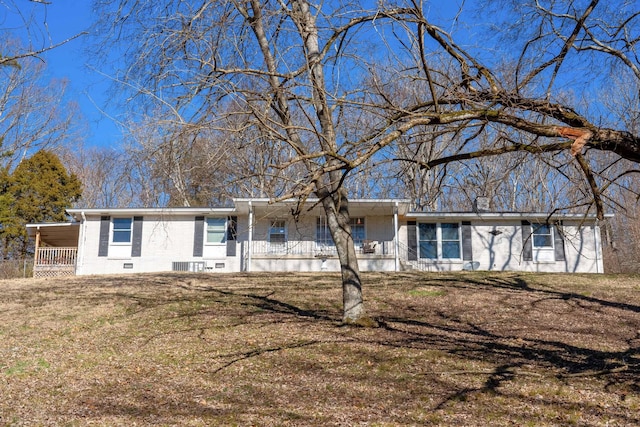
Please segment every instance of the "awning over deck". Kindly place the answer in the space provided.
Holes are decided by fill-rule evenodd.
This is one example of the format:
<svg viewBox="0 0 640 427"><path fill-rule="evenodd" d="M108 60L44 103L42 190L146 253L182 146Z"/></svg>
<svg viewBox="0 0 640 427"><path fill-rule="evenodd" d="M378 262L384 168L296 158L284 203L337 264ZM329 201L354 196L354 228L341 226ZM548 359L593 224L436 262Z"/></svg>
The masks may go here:
<svg viewBox="0 0 640 427"><path fill-rule="evenodd" d="M52 247L77 247L80 227L80 223L65 222L67 223L53 223L27 224L26 226L29 237L36 239L38 246L42 245Z"/></svg>
<svg viewBox="0 0 640 427"><path fill-rule="evenodd" d="M34 278L68 276L75 274L80 223L67 223L37 224L27 224L27 230L29 237L34 238L35 242L34 267Z"/></svg>

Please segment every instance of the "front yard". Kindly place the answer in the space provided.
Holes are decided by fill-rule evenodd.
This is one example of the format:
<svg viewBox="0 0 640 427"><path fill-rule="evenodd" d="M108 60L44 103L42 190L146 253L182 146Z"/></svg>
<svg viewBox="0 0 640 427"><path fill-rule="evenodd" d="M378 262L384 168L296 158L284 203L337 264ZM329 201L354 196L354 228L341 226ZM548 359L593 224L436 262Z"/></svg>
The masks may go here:
<svg viewBox="0 0 640 427"><path fill-rule="evenodd" d="M554 426L559 425L620 426L640 425L640 276L566 275L474 272L449 274L433 273L364 274L367 311L380 322L380 328L366 329L340 326L341 296L337 274L248 274L214 275L190 273L0 281L0 425L194 425L359 425Z"/></svg>

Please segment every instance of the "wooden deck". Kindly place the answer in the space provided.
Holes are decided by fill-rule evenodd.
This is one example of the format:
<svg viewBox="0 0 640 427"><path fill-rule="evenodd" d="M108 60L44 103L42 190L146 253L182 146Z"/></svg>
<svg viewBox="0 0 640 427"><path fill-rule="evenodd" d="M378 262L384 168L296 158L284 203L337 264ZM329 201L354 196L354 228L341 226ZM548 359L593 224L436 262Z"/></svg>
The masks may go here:
<svg viewBox="0 0 640 427"><path fill-rule="evenodd" d="M39 247L36 252L33 272L34 278L69 276L75 275L77 255L77 247Z"/></svg>

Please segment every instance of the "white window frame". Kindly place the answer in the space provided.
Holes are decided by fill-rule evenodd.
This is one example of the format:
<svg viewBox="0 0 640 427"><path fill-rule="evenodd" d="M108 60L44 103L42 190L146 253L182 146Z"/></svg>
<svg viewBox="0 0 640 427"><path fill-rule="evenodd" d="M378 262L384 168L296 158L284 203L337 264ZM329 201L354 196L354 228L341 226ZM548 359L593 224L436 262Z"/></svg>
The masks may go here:
<svg viewBox="0 0 640 427"><path fill-rule="evenodd" d="M334 242L330 232L326 216L318 216L316 222L316 232L315 241L317 249L330 248L328 249L335 248L335 242ZM361 248L364 241L367 240L366 217L352 217L350 220L350 225L352 232L352 236L354 236L354 245L356 249ZM356 239L353 231L355 227L362 227L363 234L361 239ZM320 236L320 234L325 234L325 236ZM328 235L328 239L324 238Z"/></svg>
<svg viewBox="0 0 640 427"><path fill-rule="evenodd" d="M554 227L549 224L531 224L532 230L531 236L532 256L534 261L540 263L555 263L555 234ZM550 245L540 246L536 245L536 236L543 236L548 237L550 241ZM550 233L536 233L539 229L544 227L548 227Z"/></svg>
<svg viewBox="0 0 640 427"><path fill-rule="evenodd" d="M316 234L315 238L316 248L319 250L335 250L335 242L334 242L329 229L327 218L326 216L319 216L316 220Z"/></svg>
<svg viewBox="0 0 640 427"><path fill-rule="evenodd" d="M269 226L268 230L267 239L269 246L269 250L272 252L287 252L288 233L287 220L274 218L269 220ZM284 241L282 242L272 242L272 235L283 235ZM272 230L281 228L283 229L283 233L272 233ZM280 223L282 225L276 225L276 223Z"/></svg>
<svg viewBox="0 0 640 427"><path fill-rule="evenodd" d="M532 246L534 250L555 250L555 242L554 227L549 224L532 224L532 233L531 237L532 241ZM549 236L550 241L550 245L540 245L540 246L536 244L536 236ZM537 233L537 231L546 226L549 230L549 233Z"/></svg>
<svg viewBox="0 0 640 427"><path fill-rule="evenodd" d="M128 246L132 245L133 225L133 217L113 217L111 220L110 243L111 245L120 246ZM128 231L129 237L127 241L115 241L116 232L120 232L120 233ZM129 228L116 228L116 222L120 220L129 220Z"/></svg>
<svg viewBox="0 0 640 427"><path fill-rule="evenodd" d="M226 217L208 217L205 219L204 244L208 246L221 246L226 245L227 235L227 226L228 226ZM209 241L209 231L216 231L213 224L212 226L209 221L217 221L222 222L222 235L223 237L221 241ZM214 226L220 227L220 223Z"/></svg>
<svg viewBox="0 0 640 427"><path fill-rule="evenodd" d="M361 249L363 242L367 239L366 234L366 217L354 217L350 219L350 225L354 242L355 249ZM362 227L363 232L362 239L356 240L355 236L353 231L355 227Z"/></svg>
<svg viewBox="0 0 640 427"><path fill-rule="evenodd" d="M418 230L416 234L418 249L418 256L420 259L436 261L462 261L462 227L460 222L422 222L417 225ZM436 225L436 258L422 257L421 251L420 224ZM452 258L447 258L443 257L443 240L442 225L444 224L453 224L457 226L458 234L457 245L458 243L458 257ZM453 242L456 240L444 240L444 242Z"/></svg>

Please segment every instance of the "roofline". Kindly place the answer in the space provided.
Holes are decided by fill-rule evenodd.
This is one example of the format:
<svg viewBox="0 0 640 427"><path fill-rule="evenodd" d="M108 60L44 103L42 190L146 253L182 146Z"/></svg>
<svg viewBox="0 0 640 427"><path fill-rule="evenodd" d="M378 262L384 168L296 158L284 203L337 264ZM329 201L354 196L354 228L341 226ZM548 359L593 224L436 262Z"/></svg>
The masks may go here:
<svg viewBox="0 0 640 427"><path fill-rule="evenodd" d="M505 219L517 220L518 219L555 220L563 219L580 220L596 220L597 216L593 214L557 213L552 214L541 212L480 212L460 212L456 213L444 212L408 212L406 218L425 219L452 219L454 218L484 220ZM605 218L612 218L615 214L605 214Z"/></svg>
<svg viewBox="0 0 640 427"><path fill-rule="evenodd" d="M71 226L75 226L73 225L79 226L79 224L75 222L60 222L56 223L33 223L25 224L26 228L33 228L50 227Z"/></svg>
<svg viewBox="0 0 640 427"><path fill-rule="evenodd" d="M398 213L403 216L410 210L411 202L409 199L396 199L392 198L374 199L353 198L348 200L351 207L366 207L367 205L374 204L381 207L392 208L398 207ZM249 210L249 206L256 207L265 207L272 206L298 204L301 200L294 198L277 201L267 198L234 198L233 200L238 212L247 213ZM306 206L316 205L320 203L320 198L308 198L304 200Z"/></svg>
<svg viewBox="0 0 640 427"><path fill-rule="evenodd" d="M379 199L375 198L348 198L349 202L360 202L365 203L369 202L382 203L394 204L395 202L402 203L411 203L410 199L383 198ZM256 202L276 204L279 203L293 203L298 202L302 199L293 198L282 200L277 202L272 199L268 198L232 198L234 202L238 201L239 202ZM318 198L308 198L304 201L316 203L321 200Z"/></svg>
<svg viewBox="0 0 640 427"><path fill-rule="evenodd" d="M40 228L47 228L70 227L75 227L79 228L80 224L79 222L58 222L56 223L30 223L25 225L28 235L31 236L35 235Z"/></svg>
<svg viewBox="0 0 640 427"><path fill-rule="evenodd" d="M267 198L233 198L234 207L178 207L170 208L166 207L154 208L77 208L67 209L67 213L73 216L84 214L87 215L127 215L131 216L139 214L179 215L198 214L204 215L229 214L243 212L250 203L253 205L268 206L286 205L299 202L299 199L291 199L275 202L271 199ZM405 199L350 199L349 203L356 205L377 204L392 207L396 205L402 206L402 213L408 212L411 200ZM310 198L305 201L310 204L318 203L321 200L317 198Z"/></svg>
<svg viewBox="0 0 640 427"><path fill-rule="evenodd" d="M233 213L237 210L233 207L216 208L198 207L181 207L179 208L93 208L85 209L81 208L67 209L67 213L71 215L81 214L90 215L125 215L148 214L180 215L181 214L204 214L202 215L221 213Z"/></svg>

